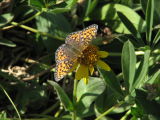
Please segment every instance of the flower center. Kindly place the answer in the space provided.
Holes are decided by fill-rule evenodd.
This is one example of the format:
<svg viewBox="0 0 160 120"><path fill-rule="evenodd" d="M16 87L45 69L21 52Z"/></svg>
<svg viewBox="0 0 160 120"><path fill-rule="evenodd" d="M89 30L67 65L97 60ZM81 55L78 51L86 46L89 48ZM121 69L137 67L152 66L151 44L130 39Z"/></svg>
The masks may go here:
<svg viewBox="0 0 160 120"><path fill-rule="evenodd" d="M97 53L98 51L98 47L97 47L93 45L89 45L83 52L81 56L81 57L78 58L78 62L81 64L88 65L86 66L93 65L99 60L99 57Z"/></svg>

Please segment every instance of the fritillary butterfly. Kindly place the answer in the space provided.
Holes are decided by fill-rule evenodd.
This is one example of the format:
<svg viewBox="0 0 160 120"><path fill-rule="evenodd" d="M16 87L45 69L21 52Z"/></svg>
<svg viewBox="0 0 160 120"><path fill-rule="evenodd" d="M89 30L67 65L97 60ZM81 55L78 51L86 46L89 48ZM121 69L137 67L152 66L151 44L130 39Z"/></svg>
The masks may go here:
<svg viewBox="0 0 160 120"><path fill-rule="evenodd" d="M83 51L88 47L91 42L93 38L95 38L97 33L98 27L98 25L94 24L80 31L74 32L70 34L66 37L65 44L62 44L57 50L55 54L56 68L55 74L54 76L56 81L57 81L61 80L64 76L70 72L74 65L77 61L78 57L80 57Z"/></svg>

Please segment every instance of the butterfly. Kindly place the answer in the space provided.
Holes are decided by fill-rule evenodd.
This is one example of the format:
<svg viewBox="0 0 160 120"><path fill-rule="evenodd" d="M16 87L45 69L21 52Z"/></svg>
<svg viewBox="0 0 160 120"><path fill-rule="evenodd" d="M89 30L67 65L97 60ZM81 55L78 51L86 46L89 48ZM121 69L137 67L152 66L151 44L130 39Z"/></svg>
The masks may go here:
<svg viewBox="0 0 160 120"><path fill-rule="evenodd" d="M57 49L55 53L56 69L54 75L56 81L58 81L60 80L69 73L77 61L78 57L80 57L81 56L83 51L91 44L92 39L96 37L97 32L98 28L98 25L94 24L93 24L84 29L80 31L74 32L70 34L66 37L65 44L63 44Z"/></svg>

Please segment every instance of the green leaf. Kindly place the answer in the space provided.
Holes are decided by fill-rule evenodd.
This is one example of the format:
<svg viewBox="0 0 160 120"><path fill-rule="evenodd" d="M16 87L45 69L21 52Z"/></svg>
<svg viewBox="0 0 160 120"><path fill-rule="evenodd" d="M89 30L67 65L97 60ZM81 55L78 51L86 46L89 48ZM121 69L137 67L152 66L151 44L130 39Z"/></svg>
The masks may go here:
<svg viewBox="0 0 160 120"><path fill-rule="evenodd" d="M156 45L160 40L160 29L159 29L156 35L153 40L153 45Z"/></svg>
<svg viewBox="0 0 160 120"><path fill-rule="evenodd" d="M141 118L143 115L143 110L141 109L137 106L138 107L132 107L131 109L131 113L134 117L139 118Z"/></svg>
<svg viewBox="0 0 160 120"><path fill-rule="evenodd" d="M154 11L154 0L148 0L146 12L146 22L147 26L146 37L147 42L150 44L151 40L152 32L153 21Z"/></svg>
<svg viewBox="0 0 160 120"><path fill-rule="evenodd" d="M125 42L122 50L122 56L121 60L122 64L122 69L125 85L125 86L128 92L131 92L132 88L135 75L136 63L136 57L134 47L130 41L126 41L128 42Z"/></svg>
<svg viewBox="0 0 160 120"><path fill-rule="evenodd" d="M67 12L71 9L67 8L56 8L48 11L50 12L57 13L62 13Z"/></svg>
<svg viewBox="0 0 160 120"><path fill-rule="evenodd" d="M123 98L123 94L121 88L120 89L120 84L115 75L112 71L106 71L102 69L98 68L99 71L102 77L105 81L108 86L116 93L118 98Z"/></svg>
<svg viewBox="0 0 160 120"><path fill-rule="evenodd" d="M0 27L2 27L8 23L11 22L14 16L10 13L7 13L0 15Z"/></svg>
<svg viewBox="0 0 160 120"><path fill-rule="evenodd" d="M45 8L45 4L44 0L28 0L29 7L30 6L31 6L35 8L35 9L42 10L42 8Z"/></svg>
<svg viewBox="0 0 160 120"><path fill-rule="evenodd" d="M88 16L92 11L93 13L93 11L96 6L98 2L98 0L88 0L87 3L86 7L87 6L85 13L85 17L89 17Z"/></svg>
<svg viewBox="0 0 160 120"><path fill-rule="evenodd" d="M117 11L118 15L125 26L134 36L136 39L137 37L138 42L141 41L143 42L141 38L141 36L139 32L137 30L133 24L123 13L119 12L118 13Z"/></svg>
<svg viewBox="0 0 160 120"><path fill-rule="evenodd" d="M45 46L48 50L48 51L52 51L52 52L56 50L57 49L57 45L58 46L63 42L57 41L57 39L60 40L64 40L66 36L66 32L67 33L71 31L71 27L69 23L65 17L61 14L56 14L48 12L45 12L40 15L41 16L36 17L36 22L37 28L39 31L48 33L52 34L55 39L51 38L49 38L45 36L41 37L44 39L42 40Z"/></svg>
<svg viewBox="0 0 160 120"><path fill-rule="evenodd" d="M0 45L2 45L10 47L16 47L16 44L11 41L8 40L4 38L0 38Z"/></svg>
<svg viewBox="0 0 160 120"><path fill-rule="evenodd" d="M159 22L160 18L160 11L159 13L160 9L160 6L159 8L160 4L160 1L158 0L154 0L154 19L153 17L154 21L153 24L155 25L160 24L160 20Z"/></svg>
<svg viewBox="0 0 160 120"><path fill-rule="evenodd" d="M141 62L136 72L136 75L134 81L133 88L138 88L142 85L145 80L145 77L147 77L147 75L149 64L150 50L146 50L144 56L144 58Z"/></svg>
<svg viewBox="0 0 160 120"><path fill-rule="evenodd" d="M139 1L141 2L142 9L144 13L145 14L146 14L147 4L148 0L143 0Z"/></svg>
<svg viewBox="0 0 160 120"><path fill-rule="evenodd" d="M155 73L154 74L147 82L148 83L153 84L154 83L158 83L158 80L160 83L160 70L159 70Z"/></svg>
<svg viewBox="0 0 160 120"><path fill-rule="evenodd" d="M52 81L48 81L49 84L54 88L55 88L56 91L60 100L66 109L66 110L70 111L70 112L74 110L74 108L73 104L70 99L65 92L56 82Z"/></svg>
<svg viewBox="0 0 160 120"><path fill-rule="evenodd" d="M68 0L66 1L67 5L66 8L69 8L71 10L76 4L78 0Z"/></svg>
<svg viewBox="0 0 160 120"><path fill-rule="evenodd" d="M106 21L111 28L117 32L122 33L130 34L130 32L128 30L121 21L117 14L117 12L121 12L122 13L127 17L129 21L131 21L134 26L139 33L144 32L146 28L145 29L146 25L145 27L146 24L144 20L132 9L124 5L118 4L108 3L110 4L107 4L101 7L96 9L93 13L91 17L91 19L95 20L99 20ZM88 20L90 20L89 18Z"/></svg>
<svg viewBox="0 0 160 120"><path fill-rule="evenodd" d="M99 112L96 114L100 113L98 114L102 113L101 114L108 110L109 109L113 106L118 103L119 100L117 99L117 95L111 88L107 86L104 92L96 99L94 107L96 110L96 112ZM125 112L129 107L130 109L130 105L127 105L123 104L123 105L114 109L111 113L111 114L114 113L114 114L121 113Z"/></svg>
<svg viewBox="0 0 160 120"><path fill-rule="evenodd" d="M85 115L89 114L90 109L91 105L101 93L105 90L106 86L105 82L102 79L94 77L90 77L90 79L88 83L89 84L85 84L83 80L80 80L77 87L77 102L78 102L76 107L77 109L77 114L80 116L87 116Z"/></svg>
<svg viewBox="0 0 160 120"><path fill-rule="evenodd" d="M139 90L136 90L136 101L137 105L141 107L146 114L151 114L156 117L159 118L160 113L159 108L160 110L160 104L158 103L154 100L149 100L147 97L147 93L143 91Z"/></svg>
<svg viewBox="0 0 160 120"><path fill-rule="evenodd" d="M159 8L160 4L160 1L158 0L154 0L154 15L153 19L154 19L153 25L155 25L160 24L160 20L159 22L160 16L160 11L159 13L160 9L160 6ZM146 12L148 0L141 0L141 5L143 9L142 9L145 15L146 15Z"/></svg>
<svg viewBox="0 0 160 120"><path fill-rule="evenodd" d="M50 6L50 9L48 10L49 12L58 13L62 13L67 12L71 10L72 10L72 9L75 5L77 1L78 0L70 0L57 4L53 5L55 6Z"/></svg>
<svg viewBox="0 0 160 120"><path fill-rule="evenodd" d="M0 117L2 120L6 120L7 118L7 113L5 111L1 111L0 113Z"/></svg>

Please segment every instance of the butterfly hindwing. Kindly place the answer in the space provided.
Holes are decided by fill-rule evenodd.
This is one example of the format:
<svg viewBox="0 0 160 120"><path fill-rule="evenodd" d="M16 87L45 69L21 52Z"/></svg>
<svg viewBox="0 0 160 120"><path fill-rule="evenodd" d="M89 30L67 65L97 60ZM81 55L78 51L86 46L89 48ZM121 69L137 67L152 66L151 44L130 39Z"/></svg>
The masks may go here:
<svg viewBox="0 0 160 120"><path fill-rule="evenodd" d="M63 78L66 74L70 72L71 68L72 69L74 65L75 62L76 64L78 54L72 50L72 48L68 45L64 44L62 45L57 49L55 57L56 63L56 69L55 73L54 77L55 75L55 80L58 81Z"/></svg>

